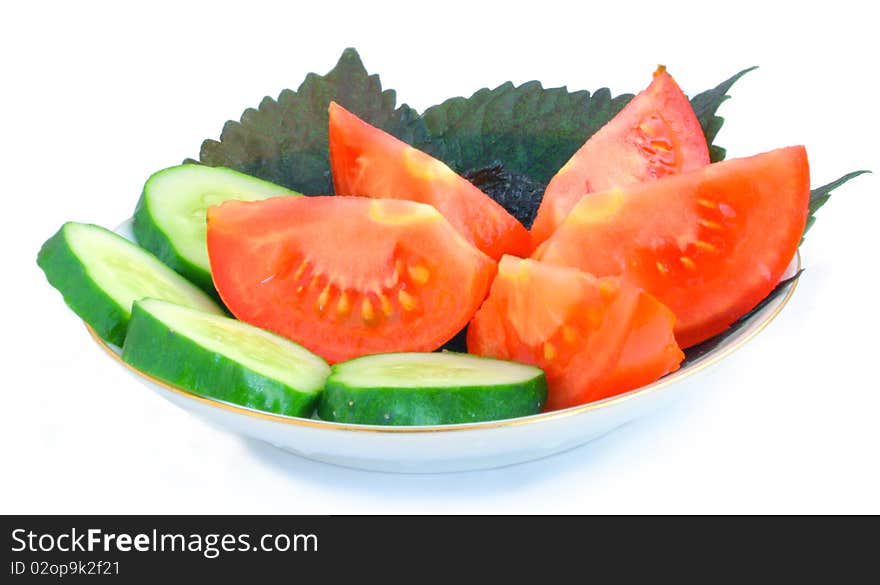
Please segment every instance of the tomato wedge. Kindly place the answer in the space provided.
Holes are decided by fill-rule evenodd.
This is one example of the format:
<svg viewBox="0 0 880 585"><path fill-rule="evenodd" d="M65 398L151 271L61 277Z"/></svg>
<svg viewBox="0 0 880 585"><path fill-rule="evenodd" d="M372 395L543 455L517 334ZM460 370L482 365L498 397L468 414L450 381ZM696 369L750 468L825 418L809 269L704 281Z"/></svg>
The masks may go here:
<svg viewBox="0 0 880 585"><path fill-rule="evenodd" d="M677 320L675 334L681 347L689 347L722 331L757 304L776 286L797 250L808 214L809 190L809 168L805 148L797 145L746 158L723 161L694 171L582 198L553 236L535 251L534 257L553 264L573 266L597 275L622 275L655 296L675 313Z"/></svg>
<svg viewBox="0 0 880 585"><path fill-rule="evenodd" d="M545 241L562 222L575 204L584 194L620 187L702 167L711 162L704 134L689 101L671 76L660 66L654 74L651 84L634 98L610 121L592 136L555 175L547 186L531 231L535 246Z"/></svg>
<svg viewBox="0 0 880 585"><path fill-rule="evenodd" d="M673 333L674 315L650 295L617 277L598 278L575 269L555 266L531 260L504 256L501 261L488 298L476 314L468 329L468 349L471 353L532 364L544 369L548 383L547 410L559 409L605 398L642 386L677 368L684 356L677 345Z"/></svg>
<svg viewBox="0 0 880 585"><path fill-rule="evenodd" d="M432 206L407 201L325 196L321 197L281 197L255 202L229 201L208 210L208 249L214 284L224 302L237 318L294 340L333 363L371 353L434 350L456 334L467 323L485 297L497 264L466 241Z"/></svg>
<svg viewBox="0 0 880 585"><path fill-rule="evenodd" d="M365 122L335 103L331 103L329 110L329 141L331 166L335 191L339 195L349 195L410 200L433 205L468 240L496 261L505 253L526 255L532 251L531 237L528 231L498 203L440 161Z"/></svg>

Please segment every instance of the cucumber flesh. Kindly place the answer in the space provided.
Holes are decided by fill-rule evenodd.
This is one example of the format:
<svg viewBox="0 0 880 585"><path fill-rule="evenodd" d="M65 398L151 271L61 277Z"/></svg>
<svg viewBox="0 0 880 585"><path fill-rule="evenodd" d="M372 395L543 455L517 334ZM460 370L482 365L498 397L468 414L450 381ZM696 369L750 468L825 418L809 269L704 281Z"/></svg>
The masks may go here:
<svg viewBox="0 0 880 585"><path fill-rule="evenodd" d="M538 413L546 400L547 388L544 373L538 368L524 364L449 352L435 353L395 353L366 356L332 366L319 407L320 418L339 422L388 425L423 425L461 423L519 417Z"/></svg>
<svg viewBox="0 0 880 585"><path fill-rule="evenodd" d="M250 201L285 195L298 195L298 193L272 183L227 168L185 164L156 172L146 182L135 212L133 229L137 242L175 270L208 292L214 292L206 243L206 208L232 199Z"/></svg>
<svg viewBox="0 0 880 585"><path fill-rule="evenodd" d="M223 310L203 291L173 271L151 254L117 234L98 226L68 221L58 232L45 242L38 255L37 261L52 286L59 290L70 308L95 330L103 340L122 346L133 302L145 297L156 297L204 311L222 314Z"/></svg>
<svg viewBox="0 0 880 585"><path fill-rule="evenodd" d="M123 346L122 359L139 370L194 393L260 410L293 416L311 416L330 369L324 360L296 343L237 320L183 307L160 300L145 299L135 303L127 337Z"/></svg>

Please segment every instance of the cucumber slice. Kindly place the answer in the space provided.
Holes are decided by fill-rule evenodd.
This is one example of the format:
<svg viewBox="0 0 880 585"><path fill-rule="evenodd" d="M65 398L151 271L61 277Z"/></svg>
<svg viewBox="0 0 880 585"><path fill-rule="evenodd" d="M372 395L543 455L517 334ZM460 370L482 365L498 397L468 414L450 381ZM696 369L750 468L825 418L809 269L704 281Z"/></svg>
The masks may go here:
<svg viewBox="0 0 880 585"><path fill-rule="evenodd" d="M394 353L365 356L332 366L318 410L320 418L339 422L387 425L428 425L473 422L518 417L539 412L547 397L546 379L542 370L533 366L458 353L442 352L438 353Z"/></svg>
<svg viewBox="0 0 880 585"><path fill-rule="evenodd" d="M214 294L206 242L206 211L209 207L230 199L250 201L285 195L300 195L295 192L277 185L230 169L192 164L184 164L156 172L146 181L134 215L133 229L137 242L175 270L208 292Z"/></svg>
<svg viewBox="0 0 880 585"><path fill-rule="evenodd" d="M237 320L183 307L160 300L145 299L135 303L122 355L124 361L139 370L194 393L260 410L294 416L307 417L311 415L330 369L324 360L298 344Z"/></svg>
<svg viewBox="0 0 880 585"><path fill-rule="evenodd" d="M115 233L96 225L68 222L42 246L37 259L50 284L61 292L66 303L76 314L92 327L101 338L116 345L122 345L134 301L148 296L159 298L206 311L222 314L222 310L209 296L166 266L153 255Z"/></svg>

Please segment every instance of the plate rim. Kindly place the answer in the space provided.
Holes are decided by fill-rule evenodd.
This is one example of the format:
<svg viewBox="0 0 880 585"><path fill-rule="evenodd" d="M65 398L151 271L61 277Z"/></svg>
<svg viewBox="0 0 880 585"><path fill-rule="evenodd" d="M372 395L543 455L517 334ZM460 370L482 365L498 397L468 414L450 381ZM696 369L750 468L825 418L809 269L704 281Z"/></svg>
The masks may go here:
<svg viewBox="0 0 880 585"><path fill-rule="evenodd" d="M273 413L259 410L200 395L173 385L135 368L122 360L121 356L86 323L84 325L95 342L113 359L131 372L177 395L235 414L295 426L316 428L331 431L367 432L385 434L417 434L483 430L524 425L571 417L586 412L610 407L659 390L692 376L718 363L748 343L771 323L788 303L798 286L799 279L794 279L778 305L751 330L745 333L729 346L685 370L680 370L649 384L624 393L592 402L563 409L516 418L444 425L392 426L340 423ZM802 259L799 248L794 257L796 274L802 270Z"/></svg>

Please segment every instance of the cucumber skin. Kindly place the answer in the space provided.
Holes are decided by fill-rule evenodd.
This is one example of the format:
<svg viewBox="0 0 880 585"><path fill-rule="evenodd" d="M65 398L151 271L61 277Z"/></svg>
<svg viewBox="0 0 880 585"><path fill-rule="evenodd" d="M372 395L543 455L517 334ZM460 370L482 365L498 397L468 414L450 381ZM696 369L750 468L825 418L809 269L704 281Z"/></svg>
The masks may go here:
<svg viewBox="0 0 880 585"><path fill-rule="evenodd" d="M122 347L131 314L129 309L120 305L96 284L87 273L85 266L74 253L67 241L65 229L69 221L42 245L37 257L37 263L44 273L49 283L61 293L66 304L104 340Z"/></svg>
<svg viewBox="0 0 880 585"><path fill-rule="evenodd" d="M206 292L216 300L221 300L214 286L210 272L192 263L178 253L170 240L158 226L153 218L146 200L145 193L142 192L137 204L133 218L133 233L138 244L156 256L164 263L176 272Z"/></svg>
<svg viewBox="0 0 880 585"><path fill-rule="evenodd" d="M304 393L283 383L255 372L231 359L206 349L186 337L178 334L135 302L122 353L123 361L141 371L169 383L204 397L213 398L263 411L298 417L310 417L321 392Z"/></svg>
<svg viewBox="0 0 880 585"><path fill-rule="evenodd" d="M318 407L318 414L322 419L342 423L404 426L409 425L434 425L466 423L514 418L538 413L546 401L547 395L546 377L542 374L525 383L507 386L474 386L463 388L431 388L407 389L383 387L365 388L354 388L334 380L332 371L327 382Z"/></svg>

